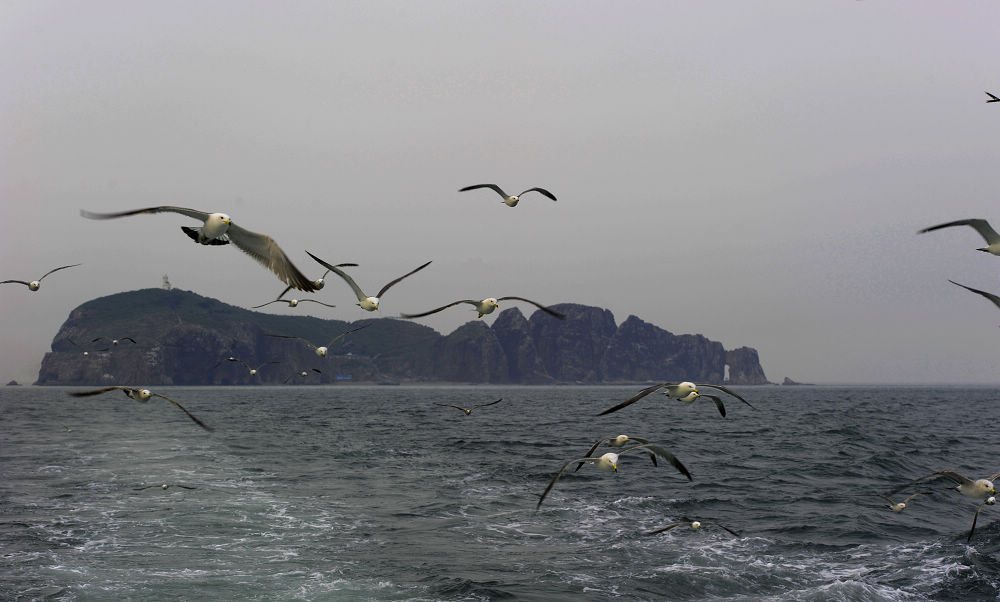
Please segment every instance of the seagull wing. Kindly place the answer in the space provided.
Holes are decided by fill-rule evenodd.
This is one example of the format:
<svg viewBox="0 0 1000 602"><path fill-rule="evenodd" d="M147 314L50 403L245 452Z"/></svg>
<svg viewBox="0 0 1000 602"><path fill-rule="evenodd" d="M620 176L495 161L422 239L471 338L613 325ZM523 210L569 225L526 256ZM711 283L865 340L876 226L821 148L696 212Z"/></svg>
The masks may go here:
<svg viewBox="0 0 1000 602"><path fill-rule="evenodd" d="M367 323L363 325L343 332L342 332L334 337L326 346L328 347L332 346L333 343L349 334L363 329L373 325L372 323Z"/></svg>
<svg viewBox="0 0 1000 602"><path fill-rule="evenodd" d="M134 392L138 390L131 387L121 386L111 386L95 390L79 392L71 392L70 395L76 397L82 397L98 395L115 390L121 390L127 392L132 391Z"/></svg>
<svg viewBox="0 0 1000 602"><path fill-rule="evenodd" d="M47 272L41 277L38 280L39 282L45 278L45 277L54 272L65 269L78 266L83 264L71 264L73 265L68 265L55 268Z"/></svg>
<svg viewBox="0 0 1000 602"><path fill-rule="evenodd" d="M459 300L425 312L414 314L400 314L401 317L407 319L412 319L421 317L436 313L456 305L467 303L477 306L480 301L470 300Z"/></svg>
<svg viewBox="0 0 1000 602"><path fill-rule="evenodd" d="M707 387L716 389L726 393L738 399L752 408L754 407L746 400L742 397L731 390L721 385L705 384L701 384L700 387Z"/></svg>
<svg viewBox="0 0 1000 602"><path fill-rule="evenodd" d="M334 305L325 303L317 300L309 299L304 299L299 301L299 303L311 302L326 306L332 308L337 306Z"/></svg>
<svg viewBox="0 0 1000 602"><path fill-rule="evenodd" d="M712 400L715 404L721 416L724 417L726 416L726 412L725 407L720 397L714 395L706 394L701 394L698 396L708 398Z"/></svg>
<svg viewBox="0 0 1000 602"><path fill-rule="evenodd" d="M509 196L498 186L494 184L477 184L459 189L459 191L467 191L476 189L487 188L491 189L497 192L502 198L506 200Z"/></svg>
<svg viewBox="0 0 1000 602"><path fill-rule="evenodd" d="M0 281L0 284L13 283L18 283L22 284L26 286L30 286L30 283L26 281L16 280L6 280L4 281Z"/></svg>
<svg viewBox="0 0 1000 602"><path fill-rule="evenodd" d="M524 191L518 195L519 197L528 192L535 191L540 193L554 201L558 199L550 192L542 188L534 187L535 188L530 188Z"/></svg>
<svg viewBox="0 0 1000 602"><path fill-rule="evenodd" d="M608 438L603 438L597 440L590 449L586 452L585 457L587 458L591 457L598 447L604 442L608 441ZM579 461L579 462L574 470L574 472L578 471L584 464L584 460Z"/></svg>
<svg viewBox="0 0 1000 602"><path fill-rule="evenodd" d="M207 431L212 431L214 430L192 414L178 402L164 395L157 393L152 393L153 396L161 398L171 403L180 409L193 421Z"/></svg>
<svg viewBox="0 0 1000 602"><path fill-rule="evenodd" d="M473 409L489 406L494 405L502 401L502 398L492 402L481 404L473 406L472 410Z"/></svg>
<svg viewBox="0 0 1000 602"><path fill-rule="evenodd" d="M986 241L990 245L1000 242L1000 235L990 225L985 219L972 218L954 221L929 227L921 230L917 233L924 233L948 227L966 225L975 229Z"/></svg>
<svg viewBox="0 0 1000 602"><path fill-rule="evenodd" d="M576 462L595 461L601 460L597 457L584 457L582 458L574 459L564 464L560 470L556 474L549 483L541 495L535 509L536 513L540 507L545 498L565 471L567 467Z"/></svg>
<svg viewBox="0 0 1000 602"><path fill-rule="evenodd" d="M689 522L675 522L663 527L656 530L645 533L645 535L653 535L664 532L670 530L679 526L689 526L692 524Z"/></svg>
<svg viewBox="0 0 1000 602"><path fill-rule="evenodd" d="M393 280L384 286L382 288L375 296L381 298L385 293L388 289L405 278L423 269L429 265L432 261L429 261L424 264L409 272Z"/></svg>
<svg viewBox="0 0 1000 602"><path fill-rule="evenodd" d="M463 413L467 413L471 411L471 410L463 407L451 404L447 404L437 403L435 401L435 405L438 405L444 407L449 407L457 409L463 412Z"/></svg>
<svg viewBox="0 0 1000 602"><path fill-rule="evenodd" d="M629 452L639 450L645 450L651 452L667 461L690 481L694 479L683 464L667 449L657 444L641 444L622 450L619 455Z"/></svg>
<svg viewBox="0 0 1000 602"><path fill-rule="evenodd" d="M949 279L949 283L950 282L965 289L978 294L984 297L994 303L998 307L1000 307L1000 296L984 291L976 289L960 284Z"/></svg>
<svg viewBox="0 0 1000 602"><path fill-rule="evenodd" d="M154 214L168 212L181 214L204 222L207 220L210 214L206 212L185 208L173 206L159 206L113 213L98 213L81 210L81 216L90 219L111 219L149 213Z"/></svg>
<svg viewBox="0 0 1000 602"><path fill-rule="evenodd" d="M281 281L297 289L309 292L317 290L313 282L300 272L274 240L269 236L247 230L233 223L228 226L227 232L230 242L276 274Z"/></svg>
<svg viewBox="0 0 1000 602"><path fill-rule="evenodd" d="M275 303L279 302L283 302L287 303L287 300L279 298L256 306L252 306L251 308L254 309L259 308Z"/></svg>
<svg viewBox="0 0 1000 602"><path fill-rule="evenodd" d="M646 396L663 387L672 385L677 383L663 383L654 385L642 390L631 398L621 403L598 414L599 415L603 415L615 412L636 402Z"/></svg>
<svg viewBox="0 0 1000 602"><path fill-rule="evenodd" d="M334 272L342 278L351 288L359 301L364 301L367 297L354 280L354 279L334 265L332 265L319 258L307 251L307 254L330 271Z"/></svg>
<svg viewBox="0 0 1000 602"><path fill-rule="evenodd" d="M973 483L973 480L958 473L953 470L942 470L927 474L919 478L899 486L886 493L886 495L892 495L914 484L930 479L935 479L946 478L960 485Z"/></svg>
<svg viewBox="0 0 1000 602"><path fill-rule="evenodd" d="M182 488L191 490L196 489L196 487L183 485L181 484L174 484L174 486L180 487Z"/></svg>
<svg viewBox="0 0 1000 602"><path fill-rule="evenodd" d="M127 340L135 344L137 344L137 342L131 337L120 337L120 339L118 340L122 341Z"/></svg>
<svg viewBox="0 0 1000 602"><path fill-rule="evenodd" d="M719 527L725 530L736 537L740 537L739 533L719 523L711 521L700 521L704 524L711 524Z"/></svg>
<svg viewBox="0 0 1000 602"><path fill-rule="evenodd" d="M526 298L514 296L504 296L497 299L498 301L509 300L517 300L527 302L535 306L539 309L559 319L565 319L565 315L564 315L538 303Z"/></svg>
<svg viewBox="0 0 1000 602"><path fill-rule="evenodd" d="M991 98L985 101L988 103L991 102L1000 102L1000 98L993 94L989 92L984 92Z"/></svg>
<svg viewBox="0 0 1000 602"><path fill-rule="evenodd" d="M975 529L979 514L982 508L986 503L987 503L985 499L984 501L980 503L974 516L974 519L971 526L969 534L967 538L967 543L970 542Z"/></svg>
<svg viewBox="0 0 1000 602"><path fill-rule="evenodd" d="M266 336L281 338L294 339L302 341L306 344L311 348L315 350L318 347L311 342L301 337L296 336L292 335L282 335L265 333Z"/></svg>

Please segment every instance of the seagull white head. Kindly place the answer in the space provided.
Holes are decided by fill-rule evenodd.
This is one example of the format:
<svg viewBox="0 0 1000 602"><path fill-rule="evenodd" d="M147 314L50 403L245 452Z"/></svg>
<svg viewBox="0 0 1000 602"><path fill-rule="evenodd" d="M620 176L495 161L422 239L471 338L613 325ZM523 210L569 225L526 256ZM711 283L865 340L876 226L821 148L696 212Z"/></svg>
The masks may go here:
<svg viewBox="0 0 1000 602"><path fill-rule="evenodd" d="M300 302L296 299L292 299L288 301L288 305L291 307L296 307L299 303Z"/></svg>
<svg viewBox="0 0 1000 602"><path fill-rule="evenodd" d="M618 472L617 465L619 454L609 452L602 455L595 464L596 468L600 470Z"/></svg>
<svg viewBox="0 0 1000 602"><path fill-rule="evenodd" d="M479 318L484 315L492 313L495 309L499 307L498 300L495 298L485 298L476 305L476 309Z"/></svg>
<svg viewBox="0 0 1000 602"><path fill-rule="evenodd" d="M513 207L517 205L519 201L519 197L515 195L507 196L503 201L507 206Z"/></svg>
<svg viewBox="0 0 1000 602"><path fill-rule="evenodd" d="M696 530L700 528L702 526L701 522L697 521L692 521L690 525L692 529Z"/></svg>
<svg viewBox="0 0 1000 602"><path fill-rule="evenodd" d="M367 311L374 311L378 310L379 302L379 297L368 297L362 301L358 304L361 308Z"/></svg>
<svg viewBox="0 0 1000 602"><path fill-rule="evenodd" d="M29 290L31 291L35 291L39 290L40 286L40 281L36 280L35 281L31 281L28 285Z"/></svg>
<svg viewBox="0 0 1000 602"><path fill-rule="evenodd" d="M147 389L142 389L138 391L138 401L148 401L151 397L151 391Z"/></svg>
<svg viewBox="0 0 1000 602"><path fill-rule="evenodd" d="M328 347L323 346L315 348L315 352L316 354L321 357L326 357L328 351Z"/></svg>
<svg viewBox="0 0 1000 602"><path fill-rule="evenodd" d="M994 496L990 496L983 502L988 505L993 505L996 503L996 499Z"/></svg>
<svg viewBox="0 0 1000 602"><path fill-rule="evenodd" d="M680 399L682 401L690 402L697 398L699 395L697 387L694 382L685 381L674 385L668 386L663 389L663 393L669 397ZM691 395L693 392L694 396Z"/></svg>
<svg viewBox="0 0 1000 602"><path fill-rule="evenodd" d="M250 371L249 371L251 376L256 375L257 371L256 369L250 369Z"/></svg>
<svg viewBox="0 0 1000 602"><path fill-rule="evenodd" d="M631 439L626 435L622 434L609 441L608 444L613 447L620 447L627 443Z"/></svg>

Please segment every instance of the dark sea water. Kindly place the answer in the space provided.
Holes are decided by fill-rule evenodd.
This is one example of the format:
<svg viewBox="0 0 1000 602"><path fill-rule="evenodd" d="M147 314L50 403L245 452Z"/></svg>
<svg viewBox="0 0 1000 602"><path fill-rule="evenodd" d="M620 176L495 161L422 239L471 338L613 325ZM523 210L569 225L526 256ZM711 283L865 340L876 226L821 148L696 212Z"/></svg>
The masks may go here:
<svg viewBox="0 0 1000 602"><path fill-rule="evenodd" d="M989 388L849 387L738 387L757 409L727 398L728 417L721 419L711 402L683 404L656 394L612 415L595 416L642 387L273 387L153 389L176 399L217 430L207 433L162 399L140 404L117 393L82 399L68 397L66 388L5 388L0 391L0 599L123 600L857 600L996 600L1000 591L1000 505L984 507L971 543L965 543L977 503L938 483L896 515L875 494L934 470L953 468L976 479L1000 471L994 438L1000 415L1000 391ZM535 514L538 497L563 462L583 455L596 439L625 433L659 442L674 452L695 477L690 483L664 462L655 468L643 454L625 454L617 475L586 467L562 478ZM714 520L742 533L739 539L711 526L642 535L675 520ZM434 402L469 406L502 397L504 402L466 415ZM190 489L134 489L161 482L189 485Z"/></svg>

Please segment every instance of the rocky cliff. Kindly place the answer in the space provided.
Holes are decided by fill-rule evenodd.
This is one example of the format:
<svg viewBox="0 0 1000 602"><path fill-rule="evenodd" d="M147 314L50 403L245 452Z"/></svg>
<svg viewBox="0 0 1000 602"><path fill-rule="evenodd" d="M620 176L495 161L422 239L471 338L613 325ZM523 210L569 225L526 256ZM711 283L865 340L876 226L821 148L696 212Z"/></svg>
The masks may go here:
<svg viewBox="0 0 1000 602"><path fill-rule="evenodd" d="M449 382L526 384L640 382L679 380L721 382L728 363L730 384L766 384L756 351L746 347L730 351L700 335L676 335L630 315L619 327L609 310L575 304L553 306L568 317L560 321L538 310L527 319L516 307L501 312L491 327L481 320L471 321L446 336L412 321L390 318L365 319L353 323L302 316L265 314L229 305L182 290L143 289L95 299L74 309L55 337L43 361L36 384L51 385L163 384L170 385L222 385L355 382ZM299 340L267 336L271 334L294 335L322 346L343 331L363 325L367 327L335 342L324 359ZM225 360L231 355L260 370L255 376L238 363ZM294 376L303 369L310 374L304 378Z"/></svg>

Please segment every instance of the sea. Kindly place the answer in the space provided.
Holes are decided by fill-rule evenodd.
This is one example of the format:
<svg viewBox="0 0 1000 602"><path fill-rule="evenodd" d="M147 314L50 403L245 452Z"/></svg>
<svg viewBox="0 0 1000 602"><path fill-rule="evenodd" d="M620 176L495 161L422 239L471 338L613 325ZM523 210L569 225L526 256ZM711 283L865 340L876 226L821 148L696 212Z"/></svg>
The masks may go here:
<svg viewBox="0 0 1000 602"><path fill-rule="evenodd" d="M977 479L1000 471L995 434L1000 418L1000 388L947 386L733 386L753 407L722 393L728 415L723 418L709 400L685 404L656 393L612 415L596 416L643 388L639 386L325 386L157 388L216 430L207 433L164 399L136 402L115 391L93 397L70 397L70 387L6 387L0 390L0 600L400 600L413 601L562 600L1000 600L1000 505L983 507L971 541L967 541L978 502L957 493L949 482L929 481L897 495L921 492L902 513L891 512L879 494L936 470L952 469ZM594 442L621 434L646 439L670 450L691 471L691 482L662 460L655 467L646 453L623 453L617 473L569 467L536 511L540 495L564 463L584 455ZM677 521L702 521L699 531L683 526L651 536L647 533ZM500 399L504 401L466 414L448 405L469 407Z"/></svg>

